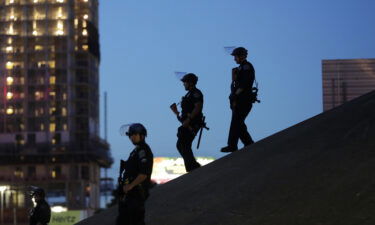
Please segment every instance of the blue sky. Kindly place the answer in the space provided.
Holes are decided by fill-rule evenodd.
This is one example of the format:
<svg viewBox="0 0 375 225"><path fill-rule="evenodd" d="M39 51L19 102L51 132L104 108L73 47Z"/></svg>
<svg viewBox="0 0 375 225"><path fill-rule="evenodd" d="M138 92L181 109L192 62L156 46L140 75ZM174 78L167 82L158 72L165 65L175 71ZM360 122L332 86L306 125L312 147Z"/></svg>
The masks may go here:
<svg viewBox="0 0 375 225"><path fill-rule="evenodd" d="M230 120L228 101L231 68L236 66L232 57L225 53L223 46L243 46L249 50L249 58L256 70L256 77L259 83L261 104L256 104L247 120L249 131L255 140L259 140L322 112L321 59L366 58L375 58L375 0L369 0L245 0L155 0L151 1L129 0L101 0L100 5L100 30L102 59L100 70L101 80L100 88L102 101L104 91L108 91L108 140L111 145L112 155L116 162L109 172L109 176L116 176L118 169L118 162L120 158L126 159L133 147L128 139L119 135L119 129L121 125L133 122L141 122L148 128L149 134L147 140L156 156L179 156L175 147L176 139L176 131L179 124L169 108L170 103L178 102L185 92L181 82L174 77L174 71L195 72L199 77L198 87L203 91L205 100L204 109L210 131L204 133L200 149L194 152L196 156L212 156L216 158L225 156L218 150L226 144ZM103 100L101 106L101 133L104 137Z"/></svg>

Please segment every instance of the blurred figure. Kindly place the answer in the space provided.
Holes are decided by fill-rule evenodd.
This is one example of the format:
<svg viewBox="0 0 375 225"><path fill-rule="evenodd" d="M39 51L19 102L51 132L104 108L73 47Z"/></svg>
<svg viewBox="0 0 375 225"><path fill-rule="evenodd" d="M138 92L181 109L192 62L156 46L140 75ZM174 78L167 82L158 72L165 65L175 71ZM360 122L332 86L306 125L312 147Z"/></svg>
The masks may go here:
<svg viewBox="0 0 375 225"><path fill-rule="evenodd" d="M239 66L232 69L232 75L231 92L229 97L230 103L230 107L232 111L232 115L229 133L228 138L227 146L222 148L220 152L233 152L238 150L238 142L240 138L245 147L254 143L254 142L246 128L245 120L252 108L252 104L257 101L256 96L253 92L253 85L255 78L255 71L253 65L247 61L247 57L248 53L246 49L242 47L239 47L234 49L231 55L234 56L234 60Z"/></svg>
<svg viewBox="0 0 375 225"><path fill-rule="evenodd" d="M129 128L124 132L135 146L135 149L131 152L127 161L121 160L121 166L125 168L124 174L120 174L121 180L120 184L122 191L118 207L119 213L116 222L117 225L144 225L145 209L145 202L149 195L149 190L151 182L151 178L153 162L153 154L145 139L147 135L147 130L141 123L135 123L130 125L124 125ZM121 130L125 130L123 126Z"/></svg>
<svg viewBox="0 0 375 225"><path fill-rule="evenodd" d="M50 222L51 214L51 210L49 205L45 200L45 193L43 189L38 187L31 187L32 189L30 193L32 199L34 203L34 207L30 212L29 224L32 225L46 225Z"/></svg>

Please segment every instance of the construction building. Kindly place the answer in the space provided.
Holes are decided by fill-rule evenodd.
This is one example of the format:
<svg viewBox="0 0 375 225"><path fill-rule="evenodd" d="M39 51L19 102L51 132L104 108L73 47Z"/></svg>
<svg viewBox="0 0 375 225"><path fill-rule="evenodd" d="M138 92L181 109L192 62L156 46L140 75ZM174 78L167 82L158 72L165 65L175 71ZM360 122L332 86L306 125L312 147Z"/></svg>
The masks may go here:
<svg viewBox="0 0 375 225"><path fill-rule="evenodd" d="M0 0L0 85L3 91L0 92L0 192L1 224L12 221L16 218L20 221L28 220L26 211L32 202L26 193L28 185L40 186L46 189L48 199L54 199L55 203L69 209L88 210L89 214L99 208L100 168L109 168L113 161L110 155L108 143L100 138L99 125L99 71L100 55L98 25L98 0Z"/></svg>
<svg viewBox="0 0 375 225"><path fill-rule="evenodd" d="M338 60L322 60L323 86L323 110L326 111L371 91L375 90L375 59L342 59Z"/></svg>

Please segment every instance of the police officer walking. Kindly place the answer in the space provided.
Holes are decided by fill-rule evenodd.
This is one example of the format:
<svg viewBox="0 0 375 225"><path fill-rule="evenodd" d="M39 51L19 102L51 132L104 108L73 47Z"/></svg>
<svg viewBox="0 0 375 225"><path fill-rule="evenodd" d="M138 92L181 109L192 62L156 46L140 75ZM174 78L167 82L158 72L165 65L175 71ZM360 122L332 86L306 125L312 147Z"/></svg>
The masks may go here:
<svg viewBox="0 0 375 225"><path fill-rule="evenodd" d="M153 154L145 139L147 135L147 130L141 123L134 123L129 126L128 130L125 134L130 138L131 142L135 145L135 149L130 154L128 160L124 162L125 171L122 177L121 187L123 191L119 204L119 213L116 222L117 225L144 225L145 209L145 202L149 195L149 190L151 181L150 180L152 172L153 160Z"/></svg>
<svg viewBox="0 0 375 225"><path fill-rule="evenodd" d="M38 187L32 187L33 189L31 192L31 196L33 200L36 204L35 206L30 212L29 224L32 225L46 225L50 222L51 214L51 210L49 204L46 202L45 197L45 193L43 189Z"/></svg>
<svg viewBox="0 0 375 225"><path fill-rule="evenodd" d="M196 160L193 154L192 147L192 143L197 133L202 125L203 113L202 115L203 103L203 94L196 86L198 78L194 73L185 74L181 80L187 93L182 99L181 103L181 107L182 111L180 115L176 108L176 106L174 103L171 107L173 111L177 116L177 118L182 124L178 129L177 135L178 139L176 145L176 146L184 161L186 171L189 172L201 166Z"/></svg>
<svg viewBox="0 0 375 225"><path fill-rule="evenodd" d="M230 100L230 107L232 111L232 115L229 133L228 138L228 146L222 148L220 152L233 152L238 150L238 140L240 139L245 146L251 145L254 142L246 128L245 120L252 108L252 104L256 99L252 93L252 89L255 78L255 71L253 65L247 61L247 51L244 47L235 48L231 54L234 58L235 62L240 66L232 69L232 78Z"/></svg>

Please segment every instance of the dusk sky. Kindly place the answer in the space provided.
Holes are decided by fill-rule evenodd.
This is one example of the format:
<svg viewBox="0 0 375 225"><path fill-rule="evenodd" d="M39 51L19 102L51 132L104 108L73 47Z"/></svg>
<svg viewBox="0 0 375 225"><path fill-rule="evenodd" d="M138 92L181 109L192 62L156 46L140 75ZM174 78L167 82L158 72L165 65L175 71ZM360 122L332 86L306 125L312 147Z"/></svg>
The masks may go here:
<svg viewBox="0 0 375 225"><path fill-rule="evenodd" d="M194 72L199 78L197 86L204 94L204 112L210 131L204 132L200 149L194 152L196 156L208 156L218 158L227 155L220 152L220 148L226 146L231 114L228 101L231 68L236 66L232 57L224 51L224 46L243 46L249 50L249 60L254 65L259 86L260 104L255 104L247 120L248 128L253 138L257 141L322 112L322 68L321 63L322 59L375 58L375 0L369 0L233 0L156 0L150 1L130 0L100 0L101 65L100 69L101 113L101 133L104 138L104 125L103 92L108 91L108 139L115 162L108 176L116 177L120 158L126 159L133 147L128 138L119 135L119 129L121 125L134 122L141 122L147 127L149 134L147 140L153 151L155 156L179 156L175 146L177 138L176 134L179 123L168 107L171 103L180 101L181 97L186 93L181 82L174 76L174 71ZM195 150L196 140L193 144Z"/></svg>

